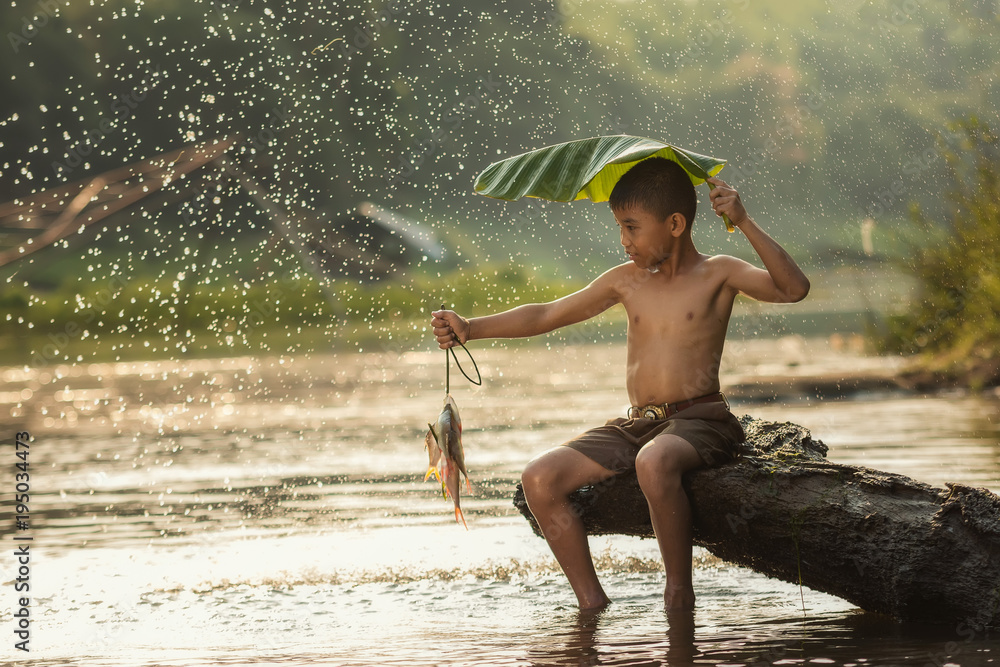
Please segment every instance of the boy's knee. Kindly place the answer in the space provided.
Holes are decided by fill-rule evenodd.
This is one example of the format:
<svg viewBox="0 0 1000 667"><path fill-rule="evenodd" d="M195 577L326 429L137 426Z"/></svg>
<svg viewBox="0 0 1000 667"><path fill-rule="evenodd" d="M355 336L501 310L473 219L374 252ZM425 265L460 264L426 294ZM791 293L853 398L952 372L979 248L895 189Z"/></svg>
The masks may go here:
<svg viewBox="0 0 1000 667"><path fill-rule="evenodd" d="M683 469L678 456L668 448L651 443L645 446L638 452L635 463L637 477L641 488L645 490L652 488L660 488L680 482Z"/></svg>
<svg viewBox="0 0 1000 667"><path fill-rule="evenodd" d="M562 498L583 484L574 484L573 476L563 460L558 458L544 455L529 462L522 473L521 478L522 489L527 499L537 502L542 500Z"/></svg>
<svg viewBox="0 0 1000 667"><path fill-rule="evenodd" d="M521 475L521 480L522 488L526 496L533 495L544 489L550 489L556 478L551 468L544 460L537 459L528 463Z"/></svg>

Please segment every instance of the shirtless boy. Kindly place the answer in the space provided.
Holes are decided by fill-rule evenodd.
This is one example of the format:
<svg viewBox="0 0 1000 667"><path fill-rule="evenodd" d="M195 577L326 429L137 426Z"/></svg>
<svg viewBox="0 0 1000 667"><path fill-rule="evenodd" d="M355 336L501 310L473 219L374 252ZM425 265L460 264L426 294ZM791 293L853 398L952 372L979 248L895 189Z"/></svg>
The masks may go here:
<svg viewBox="0 0 1000 667"><path fill-rule="evenodd" d="M575 592L581 609L601 608L610 602L597 578L583 524L569 504L568 495L582 486L592 485L634 467L647 502L666 572L665 604L668 611L693 609L691 512L680 478L687 470L731 461L745 435L720 392L718 371L730 315L737 293L765 302L785 303L801 301L809 292L809 282L794 260L749 217L737 191L718 178L712 178L711 205L717 216L725 214L747 238L765 266L765 271L733 256L700 254L693 244L690 231L696 208L696 193L687 175L674 161L652 157L636 164L617 183L609 200L629 261L605 272L582 290L548 303L522 305L502 313L469 319L447 310L432 313L433 332L441 349L474 339L527 337L541 334L591 318L617 304L623 304L628 318L626 388L632 407L626 419L614 419L532 459L521 476L526 501Z"/></svg>

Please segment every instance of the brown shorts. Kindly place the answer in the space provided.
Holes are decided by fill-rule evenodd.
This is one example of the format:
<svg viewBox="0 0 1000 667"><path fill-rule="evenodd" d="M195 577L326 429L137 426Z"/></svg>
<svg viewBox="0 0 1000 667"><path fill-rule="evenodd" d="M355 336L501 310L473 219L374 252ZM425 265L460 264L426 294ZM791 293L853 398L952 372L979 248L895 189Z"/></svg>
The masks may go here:
<svg viewBox="0 0 1000 667"><path fill-rule="evenodd" d="M736 457L739 444L745 440L745 434L738 420L729 410L723 401L695 404L663 420L617 418L609 420L605 425L588 430L564 445L575 449L611 471L620 473L634 468L636 456L641 447L661 434L672 434L681 437L692 445L708 467L714 467L732 460Z"/></svg>

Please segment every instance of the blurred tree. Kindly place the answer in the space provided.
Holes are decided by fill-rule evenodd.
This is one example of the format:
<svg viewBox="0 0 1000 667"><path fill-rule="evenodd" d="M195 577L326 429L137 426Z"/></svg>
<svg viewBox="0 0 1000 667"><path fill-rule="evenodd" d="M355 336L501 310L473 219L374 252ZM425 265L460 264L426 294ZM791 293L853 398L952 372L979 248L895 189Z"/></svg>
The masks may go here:
<svg viewBox="0 0 1000 667"><path fill-rule="evenodd" d="M949 180L946 193L949 211L945 224L924 214L918 203L912 206L912 220L925 239L899 267L917 279L918 289L915 301L908 305L906 312L889 318L887 332L879 338L883 349L921 355L919 375L931 374L925 381L933 382L933 375L959 379L977 388L1000 383L1000 310L1000 256L996 252L1000 239L1000 140L984 122L972 117L956 123L952 129L963 137L958 146L941 137L940 147L947 164Z"/></svg>
<svg viewBox="0 0 1000 667"><path fill-rule="evenodd" d="M993 69L1000 41L996 12L980 0L855 3L711 0L705 2L488 0L475 5L449 0L429 5L398 0L352 0L345 2L238 0L104 0L94 3L25 0L0 8L9 50L0 87L0 199L7 200L213 136L241 133L249 138L237 156L292 211L347 213L362 199L393 207L473 242L475 249L490 256L519 245L529 257L575 262L607 246L601 211L545 213L552 224L565 214L571 224L510 225L509 208L470 195L474 175L496 157L582 136L622 132L666 139L730 159L727 176L750 184L756 206L786 233L829 244L835 225L856 226L857 215L902 216L906 199L917 198L932 213L941 160L898 176L915 156L922 155L949 118L993 108L998 96ZM260 220L247 199L221 182L192 201L190 225L253 233ZM798 222L805 212L834 222L810 233ZM168 230L173 210L149 221Z"/></svg>

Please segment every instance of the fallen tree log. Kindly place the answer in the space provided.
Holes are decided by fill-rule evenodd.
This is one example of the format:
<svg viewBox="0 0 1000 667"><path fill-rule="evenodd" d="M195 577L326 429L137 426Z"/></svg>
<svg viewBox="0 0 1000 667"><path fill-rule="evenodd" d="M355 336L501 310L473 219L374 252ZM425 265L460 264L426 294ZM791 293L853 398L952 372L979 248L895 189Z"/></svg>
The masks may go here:
<svg viewBox="0 0 1000 667"><path fill-rule="evenodd" d="M694 541L721 559L782 580L839 596L868 611L886 613L899 619L957 624L957 632L1000 626L1000 498L987 490L952 483L938 489L901 475L826 460L827 447L802 426L754 419L746 415L740 419L748 436L737 461L717 468L692 471L684 476L684 484L692 503ZM647 505L633 472L577 491L570 497L590 534L619 534L653 537ZM513 503L528 519L537 535L541 534L518 486Z"/></svg>

